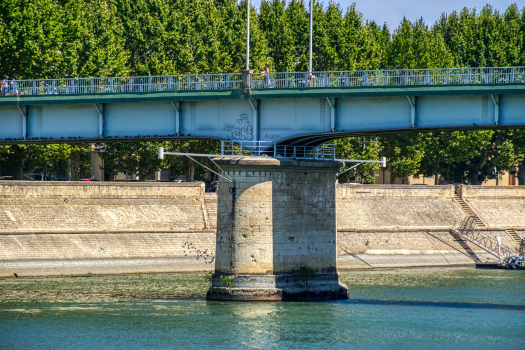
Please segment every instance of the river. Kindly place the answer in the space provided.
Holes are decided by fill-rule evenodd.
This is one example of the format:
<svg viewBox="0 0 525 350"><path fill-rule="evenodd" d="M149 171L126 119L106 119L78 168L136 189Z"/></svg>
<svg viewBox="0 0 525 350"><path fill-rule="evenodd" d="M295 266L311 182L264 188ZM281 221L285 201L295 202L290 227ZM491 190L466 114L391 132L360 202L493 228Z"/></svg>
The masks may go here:
<svg viewBox="0 0 525 350"><path fill-rule="evenodd" d="M198 274L172 274L0 279L0 349L298 349L525 349L525 271L491 270L478 270L470 268L426 268L422 269L390 269L367 271L341 271L341 280L349 285L350 300L337 302L286 303L278 302L206 302L204 297L209 284Z"/></svg>

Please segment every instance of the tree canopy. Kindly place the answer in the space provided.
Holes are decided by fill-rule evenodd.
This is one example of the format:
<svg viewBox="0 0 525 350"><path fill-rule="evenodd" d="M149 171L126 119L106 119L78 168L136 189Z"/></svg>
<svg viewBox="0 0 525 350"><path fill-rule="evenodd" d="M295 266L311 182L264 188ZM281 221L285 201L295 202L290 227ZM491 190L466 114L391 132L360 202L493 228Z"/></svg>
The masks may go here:
<svg viewBox="0 0 525 350"><path fill-rule="evenodd" d="M245 65L246 0L2 0L0 4L0 74L28 79L37 78L123 76L240 72ZM463 8L441 16L434 24L428 24L421 18L413 22L401 17L398 26L392 30L387 26L365 18L356 9L354 4L345 9L332 0L325 3L315 0L313 11L313 70L409 69L447 67L525 66L525 8L520 9L513 3L501 13L488 4L481 9ZM439 174L451 181L475 183L498 176L501 171L518 172L521 184L525 184L525 137L522 130L488 130L427 133L385 136L374 138L351 138L337 141L339 152L346 157L387 157L392 176L399 177L421 173L428 175ZM262 0L260 8L251 7L250 66L258 72L268 63L272 71L305 71L308 67L309 2L302 0ZM89 168L82 164L90 159L91 145L15 145L0 147L0 170L20 178L24 172L48 169L60 170L73 165L81 173L89 173ZM155 161L157 142L108 144L104 155L106 172L142 173L147 178L160 166L167 166L192 178L196 169L180 158L163 162ZM217 147L210 141L181 141L163 144L168 149L204 151ZM346 175L348 179L358 175L370 182L373 165L367 165L357 172Z"/></svg>

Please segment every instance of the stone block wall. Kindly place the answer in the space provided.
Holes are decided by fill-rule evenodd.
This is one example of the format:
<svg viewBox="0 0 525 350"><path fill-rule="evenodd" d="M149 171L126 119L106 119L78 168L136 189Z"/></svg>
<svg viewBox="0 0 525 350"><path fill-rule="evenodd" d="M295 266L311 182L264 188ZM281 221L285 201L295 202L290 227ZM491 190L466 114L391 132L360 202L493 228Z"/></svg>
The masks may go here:
<svg viewBox="0 0 525 350"><path fill-rule="evenodd" d="M232 206L232 184L221 178L218 188L217 259L217 271L228 272L233 264L236 273L259 274L281 273L304 264L321 271L335 270L336 264L335 234L335 170L339 163L332 169L326 170L315 162L281 161L271 159L258 161L256 165L243 161L217 160L223 169L235 182L235 207ZM232 223L232 212L235 218Z"/></svg>
<svg viewBox="0 0 525 350"><path fill-rule="evenodd" d="M337 224L338 230L386 230L404 228L438 228L447 229L453 226L455 222L459 222L466 216L460 207L453 201L454 195L454 186L412 186L390 185L357 185L341 184L336 187L337 195Z"/></svg>
<svg viewBox="0 0 525 350"><path fill-rule="evenodd" d="M37 182L10 182L0 182L0 233L27 233L32 232L55 233L78 232L125 232L159 230L171 231L208 229L204 198L204 188L202 183L165 184L161 183L117 183Z"/></svg>
<svg viewBox="0 0 525 350"><path fill-rule="evenodd" d="M525 186L461 186L461 190L463 198L466 202L476 213L488 227L497 228L511 228L520 229L525 228Z"/></svg>

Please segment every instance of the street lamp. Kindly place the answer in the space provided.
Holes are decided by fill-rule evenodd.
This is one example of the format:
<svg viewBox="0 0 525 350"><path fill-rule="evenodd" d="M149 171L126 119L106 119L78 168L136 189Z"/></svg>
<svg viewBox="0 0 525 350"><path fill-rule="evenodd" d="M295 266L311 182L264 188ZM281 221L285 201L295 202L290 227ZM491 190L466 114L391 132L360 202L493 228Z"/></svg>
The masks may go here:
<svg viewBox="0 0 525 350"><path fill-rule="evenodd" d="M312 31L313 25L313 0L311 0L310 3L310 16L309 35L309 73L311 77L312 69L312 37L313 29Z"/></svg>
<svg viewBox="0 0 525 350"><path fill-rule="evenodd" d="M246 47L246 70L249 71L249 65L250 45L250 0L247 0L247 28Z"/></svg>

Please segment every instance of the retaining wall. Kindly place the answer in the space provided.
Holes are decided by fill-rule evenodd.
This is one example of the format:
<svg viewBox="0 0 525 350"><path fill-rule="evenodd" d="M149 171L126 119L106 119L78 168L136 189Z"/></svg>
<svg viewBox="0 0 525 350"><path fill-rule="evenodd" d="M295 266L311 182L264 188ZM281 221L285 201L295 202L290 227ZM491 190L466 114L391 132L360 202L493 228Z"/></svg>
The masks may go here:
<svg viewBox="0 0 525 350"><path fill-rule="evenodd" d="M487 186L461 186L461 192L464 199L488 227L497 228L506 228L525 229L525 186L508 186L503 187Z"/></svg>
<svg viewBox="0 0 525 350"><path fill-rule="evenodd" d="M0 182L0 276L12 275L16 272L31 275L136 272L200 271L214 268L197 259L198 251L215 250L216 205L216 193L205 193L201 183L168 183ZM367 264L356 258L352 254L377 267L465 264L473 261L449 246L422 233L421 230L429 230L456 248L461 249L446 231L466 215L453 200L454 186L435 186L349 185L337 185L338 268L368 268ZM512 226L523 236L525 232L525 187L476 187L464 186L461 190L466 201L489 226L489 234L501 236L505 245L514 244L503 230ZM470 245L483 258L488 258L480 248ZM190 242L195 249L186 249Z"/></svg>

